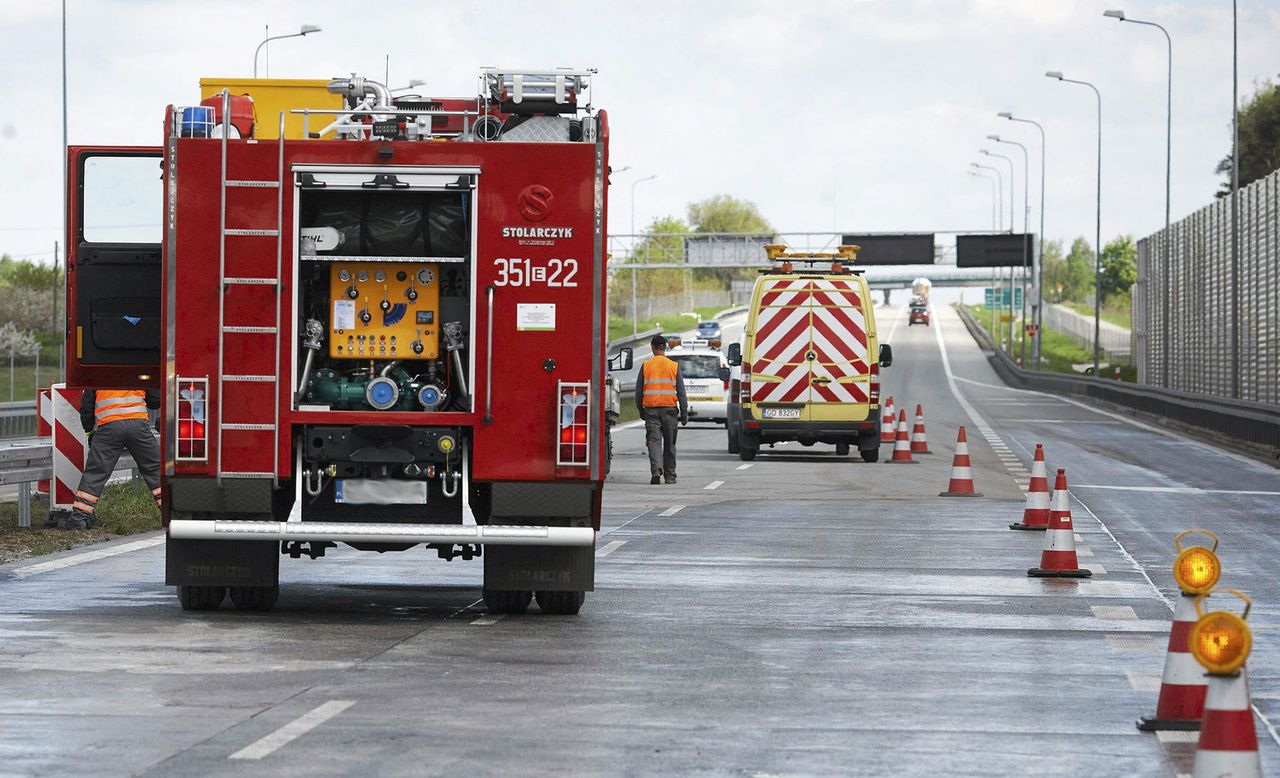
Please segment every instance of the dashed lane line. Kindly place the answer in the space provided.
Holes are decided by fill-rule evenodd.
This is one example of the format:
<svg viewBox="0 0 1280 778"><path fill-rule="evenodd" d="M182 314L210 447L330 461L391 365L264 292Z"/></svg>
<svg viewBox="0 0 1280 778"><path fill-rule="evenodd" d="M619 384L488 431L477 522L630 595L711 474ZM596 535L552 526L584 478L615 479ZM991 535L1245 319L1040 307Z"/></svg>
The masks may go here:
<svg viewBox="0 0 1280 778"><path fill-rule="evenodd" d="M243 760L257 760L263 758L353 706L356 701L330 700L246 747L230 755L228 759Z"/></svg>
<svg viewBox="0 0 1280 778"><path fill-rule="evenodd" d="M1156 734L1159 742L1164 743L1197 743L1199 739L1199 731L1181 731L1157 730Z"/></svg>
<svg viewBox="0 0 1280 778"><path fill-rule="evenodd" d="M735 469L740 471L742 470L746 470L752 467L755 463L746 463L739 466Z"/></svg>
<svg viewBox="0 0 1280 778"><path fill-rule="evenodd" d="M1115 490L1162 493L1191 494L1231 494L1265 496L1273 496L1280 495L1280 491L1221 489L1204 488L1184 486L1141 486L1082 484L1071 487L1075 489L1087 488L1092 489Z"/></svg>
<svg viewBox="0 0 1280 778"><path fill-rule="evenodd" d="M80 553L24 566L11 571L14 578L19 579L74 566L160 545L166 541L163 533L157 536L105 548Z"/></svg>
<svg viewBox="0 0 1280 778"><path fill-rule="evenodd" d="M1156 692L1160 691L1162 684L1162 677L1153 673L1137 671L1127 670L1125 674L1133 690L1137 692Z"/></svg>
<svg viewBox="0 0 1280 778"><path fill-rule="evenodd" d="M1139 619L1132 606L1100 605L1091 605L1090 607L1096 617L1100 619L1117 620L1130 620L1135 621Z"/></svg>
<svg viewBox="0 0 1280 778"><path fill-rule="evenodd" d="M597 558L602 558L607 556L628 542L625 540L614 540L604 545L604 546L597 550L596 555Z"/></svg>
<svg viewBox="0 0 1280 778"><path fill-rule="evenodd" d="M1154 637L1146 635L1118 634L1106 634L1105 638L1113 651L1129 653L1160 653L1164 651Z"/></svg>
<svg viewBox="0 0 1280 778"><path fill-rule="evenodd" d="M495 624L503 619L508 614L489 614L487 615L481 616L471 621L470 624L474 626L489 626Z"/></svg>
<svg viewBox="0 0 1280 778"><path fill-rule="evenodd" d="M717 489L725 483L725 482L721 480L713 481L702 489L706 490L713 490Z"/></svg>
<svg viewBox="0 0 1280 778"><path fill-rule="evenodd" d="M683 509L686 505L674 505L656 515L660 517L669 517L674 515Z"/></svg>

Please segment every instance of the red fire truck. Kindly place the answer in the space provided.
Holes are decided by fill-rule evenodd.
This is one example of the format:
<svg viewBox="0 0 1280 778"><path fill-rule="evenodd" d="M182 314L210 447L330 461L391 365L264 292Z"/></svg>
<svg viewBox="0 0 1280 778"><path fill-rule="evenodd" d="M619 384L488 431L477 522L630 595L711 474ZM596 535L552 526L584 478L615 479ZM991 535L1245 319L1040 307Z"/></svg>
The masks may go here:
<svg viewBox="0 0 1280 778"><path fill-rule="evenodd" d="M535 596L543 613L576 614L594 583L594 538L600 526L605 444L606 220L609 129L606 114L589 103L593 71L485 69L480 73L478 97L459 99L395 98L384 85L355 76L324 81L225 80L199 105L166 109L163 147L76 147L69 150L68 383L89 388L161 388L166 575L186 610L216 609L227 596L240 609L269 609L277 599L280 556L317 558L340 543L366 552L407 551L420 545L444 559L483 559L483 598L492 612L522 613ZM627 351L611 367L629 368Z"/></svg>

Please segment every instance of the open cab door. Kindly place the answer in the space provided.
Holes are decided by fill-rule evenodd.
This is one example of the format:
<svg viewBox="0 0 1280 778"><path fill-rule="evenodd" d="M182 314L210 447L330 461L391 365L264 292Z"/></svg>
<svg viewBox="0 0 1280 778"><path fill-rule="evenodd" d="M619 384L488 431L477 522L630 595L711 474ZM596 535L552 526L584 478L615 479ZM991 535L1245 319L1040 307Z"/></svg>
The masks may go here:
<svg viewBox="0 0 1280 778"><path fill-rule="evenodd" d="M159 387L161 377L162 317L161 313L163 209L162 149L158 147L72 147L68 149L68 193L66 313L67 384L71 386L91 388Z"/></svg>

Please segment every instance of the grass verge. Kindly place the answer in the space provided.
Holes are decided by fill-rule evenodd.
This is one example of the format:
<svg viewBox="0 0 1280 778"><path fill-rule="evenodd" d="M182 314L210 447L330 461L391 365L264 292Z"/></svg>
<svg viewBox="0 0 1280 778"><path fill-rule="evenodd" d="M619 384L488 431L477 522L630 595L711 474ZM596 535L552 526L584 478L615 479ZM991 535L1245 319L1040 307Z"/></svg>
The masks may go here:
<svg viewBox="0 0 1280 778"><path fill-rule="evenodd" d="M1102 320L1127 329L1132 329L1132 314L1130 301L1126 299L1121 302L1106 301L1101 310L1101 316ZM1063 305L1082 315L1092 319L1094 315L1094 308L1090 303L1066 302Z"/></svg>
<svg viewBox="0 0 1280 778"><path fill-rule="evenodd" d="M1092 349L1078 344L1067 336L1046 326L1042 326L1041 341L1042 370L1074 375L1084 375L1073 368L1075 364L1093 363ZM969 305L968 308L978 323L986 330L990 330L990 312L979 305ZM1128 365L1120 365L1122 381L1136 382L1136 368ZM1000 346L1003 350L1008 348L1007 322L1000 333ZM1109 378L1114 377L1114 366L1103 369L1103 376ZM1015 338L1013 346L1013 352L1020 355L1021 347L1020 342ZM1028 353L1030 353L1030 341L1028 341Z"/></svg>
<svg viewBox="0 0 1280 778"><path fill-rule="evenodd" d="M18 507L16 503L0 504L0 563L15 561L109 540L122 536L160 529L160 514L148 489L144 485L126 482L108 485L96 510L98 526L83 530L62 530L45 528L44 523L47 512L47 502L42 498L32 500L32 528L17 527Z"/></svg>
<svg viewBox="0 0 1280 778"><path fill-rule="evenodd" d="M700 320L711 320L715 314L725 309L725 305L696 308L697 318L681 313L672 314L639 321L635 332L642 332L659 327L664 332L679 332L694 328ZM629 318L613 316L609 319L608 340L612 342L630 336L633 332L633 323Z"/></svg>

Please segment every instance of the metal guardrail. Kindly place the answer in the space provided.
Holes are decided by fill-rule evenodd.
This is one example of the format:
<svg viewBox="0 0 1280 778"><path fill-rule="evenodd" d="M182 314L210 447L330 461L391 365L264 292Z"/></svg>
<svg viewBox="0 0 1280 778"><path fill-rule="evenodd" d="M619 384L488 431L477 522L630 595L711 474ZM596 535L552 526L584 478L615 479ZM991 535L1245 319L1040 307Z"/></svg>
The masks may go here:
<svg viewBox="0 0 1280 778"><path fill-rule="evenodd" d="M1205 394L1183 392L1089 376L1078 376L1020 369L1007 354L993 348L989 335L966 309L956 306L962 321L983 347L994 352L988 358L994 369L1006 383L1017 387L1090 397L1133 409L1185 425L1214 432L1280 457L1280 407L1244 401L1231 400Z"/></svg>
<svg viewBox="0 0 1280 778"><path fill-rule="evenodd" d="M34 437L37 433L37 408L35 400L21 401L0 403L0 439L8 439L28 437Z"/></svg>
<svg viewBox="0 0 1280 778"><path fill-rule="evenodd" d="M53 479L52 443L25 441L13 445L0 447L0 486L18 485L18 527L27 528L31 526L31 484L38 481ZM115 472L132 471L137 476L137 465L129 454L123 454L118 461Z"/></svg>

